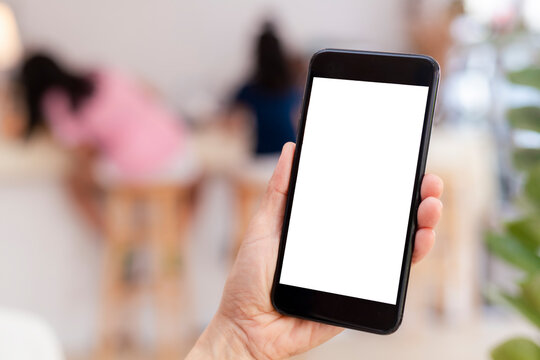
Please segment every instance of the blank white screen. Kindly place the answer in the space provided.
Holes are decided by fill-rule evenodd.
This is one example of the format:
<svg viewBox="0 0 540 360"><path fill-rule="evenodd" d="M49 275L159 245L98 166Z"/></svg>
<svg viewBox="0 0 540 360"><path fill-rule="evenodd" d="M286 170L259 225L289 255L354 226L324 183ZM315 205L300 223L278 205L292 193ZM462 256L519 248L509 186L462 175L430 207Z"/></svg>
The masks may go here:
<svg viewBox="0 0 540 360"><path fill-rule="evenodd" d="M314 77L313 81L297 178L280 281L284 284L396 305L410 207L429 87Z"/></svg>

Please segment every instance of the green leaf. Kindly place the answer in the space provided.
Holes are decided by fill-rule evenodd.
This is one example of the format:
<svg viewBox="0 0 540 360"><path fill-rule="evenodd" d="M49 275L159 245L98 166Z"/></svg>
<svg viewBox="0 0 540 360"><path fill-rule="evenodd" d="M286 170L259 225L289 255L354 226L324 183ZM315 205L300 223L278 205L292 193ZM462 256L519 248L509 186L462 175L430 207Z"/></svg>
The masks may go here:
<svg viewBox="0 0 540 360"><path fill-rule="evenodd" d="M536 167L540 165L540 149L534 148L520 148L515 150L513 155L515 167L521 170L528 171L532 168Z"/></svg>
<svg viewBox="0 0 540 360"><path fill-rule="evenodd" d="M537 327L540 328L540 313L534 309L534 307L530 304L527 301L523 296L513 296L509 294L502 294L502 297L511 305Z"/></svg>
<svg viewBox="0 0 540 360"><path fill-rule="evenodd" d="M517 337L506 341L491 351L491 356L493 360L540 360L540 348L536 343L529 339L521 337Z"/></svg>
<svg viewBox="0 0 540 360"><path fill-rule="evenodd" d="M534 215L529 217L506 223L506 228L509 234L511 235L523 245L532 252L537 253L538 249L540 246L540 213L535 217Z"/></svg>
<svg viewBox="0 0 540 360"><path fill-rule="evenodd" d="M530 170L525 184L524 191L526 197L530 201L540 209L540 165L535 168ZM540 151L539 156L540 158Z"/></svg>
<svg viewBox="0 0 540 360"><path fill-rule="evenodd" d="M521 285L522 293L524 301L540 316L540 272L530 277L525 281Z"/></svg>
<svg viewBox="0 0 540 360"><path fill-rule="evenodd" d="M529 273L535 273L540 271L540 259L535 252L533 252L528 249L517 240L509 235L497 234L491 233L487 235L487 244L490 250L495 254L509 263L516 266Z"/></svg>
<svg viewBox="0 0 540 360"><path fill-rule="evenodd" d="M531 68L526 68L519 71L512 72L508 74L508 79L512 82L516 84L535 87L535 88L540 89L540 67L529 67Z"/></svg>
<svg viewBox="0 0 540 360"><path fill-rule="evenodd" d="M525 106L527 107L522 107L510 109L507 114L508 119L512 127L526 130L530 130L540 132L540 107L530 106Z"/></svg>

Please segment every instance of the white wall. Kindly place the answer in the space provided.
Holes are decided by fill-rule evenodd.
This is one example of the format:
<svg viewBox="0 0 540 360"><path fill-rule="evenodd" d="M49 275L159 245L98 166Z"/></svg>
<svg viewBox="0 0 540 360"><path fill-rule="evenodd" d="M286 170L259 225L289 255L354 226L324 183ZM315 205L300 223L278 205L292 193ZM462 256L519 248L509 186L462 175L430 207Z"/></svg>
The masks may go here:
<svg viewBox="0 0 540 360"><path fill-rule="evenodd" d="M240 81L249 62L252 38L262 20L269 14L278 20L288 43L308 54L319 48L344 46L368 49L403 50L407 48L403 17L406 0L342 0L324 1L302 0L200 0L190 1L168 0L7 0L17 15L24 44L35 47L45 45L78 62L115 64L129 69L154 83L178 109L197 111L206 103L215 104L215 100L222 99L228 90Z"/></svg>

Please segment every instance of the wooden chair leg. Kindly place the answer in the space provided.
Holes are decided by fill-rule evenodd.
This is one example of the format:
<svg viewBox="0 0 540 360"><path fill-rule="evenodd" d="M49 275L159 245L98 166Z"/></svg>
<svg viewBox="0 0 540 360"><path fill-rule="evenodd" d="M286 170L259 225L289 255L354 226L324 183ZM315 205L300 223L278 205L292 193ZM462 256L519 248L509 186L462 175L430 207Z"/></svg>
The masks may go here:
<svg viewBox="0 0 540 360"><path fill-rule="evenodd" d="M158 359L165 360L180 358L179 334L180 324L180 291L179 286L180 279L179 275L182 263L179 245L179 231L177 197L177 191L161 191L152 199L151 214L152 243L154 256L156 316L157 332L157 349Z"/></svg>
<svg viewBox="0 0 540 360"><path fill-rule="evenodd" d="M189 249L189 244L188 237L192 228L192 218L195 211L195 204L192 198L192 187L181 188L177 210L177 216L179 236L176 241L179 253L178 281L177 283L179 295L178 312L185 330L184 338L189 341L185 344L188 351L191 344L189 336L193 334L188 333L194 328L196 322L192 297L192 289L193 289L187 269L188 268L187 257Z"/></svg>
<svg viewBox="0 0 540 360"><path fill-rule="evenodd" d="M131 205L129 199L122 194L112 191L106 201L106 213L107 231L104 251L103 282L99 344L97 358L101 360L117 359L120 345L120 338L125 318L122 310L126 301L128 292L124 277L124 263L129 247L131 211Z"/></svg>

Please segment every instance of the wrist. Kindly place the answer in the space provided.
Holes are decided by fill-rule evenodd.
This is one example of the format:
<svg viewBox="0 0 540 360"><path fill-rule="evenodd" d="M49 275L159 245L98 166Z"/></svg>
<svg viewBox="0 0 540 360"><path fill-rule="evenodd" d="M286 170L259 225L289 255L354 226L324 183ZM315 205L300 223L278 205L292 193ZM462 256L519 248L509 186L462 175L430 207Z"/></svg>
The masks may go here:
<svg viewBox="0 0 540 360"><path fill-rule="evenodd" d="M195 345L186 358L187 360L210 359L254 359L247 346L247 339L243 331L230 321L217 313L209 325L201 335Z"/></svg>

